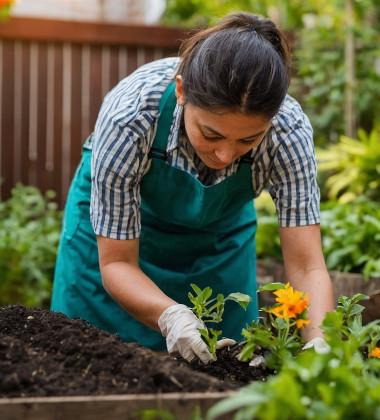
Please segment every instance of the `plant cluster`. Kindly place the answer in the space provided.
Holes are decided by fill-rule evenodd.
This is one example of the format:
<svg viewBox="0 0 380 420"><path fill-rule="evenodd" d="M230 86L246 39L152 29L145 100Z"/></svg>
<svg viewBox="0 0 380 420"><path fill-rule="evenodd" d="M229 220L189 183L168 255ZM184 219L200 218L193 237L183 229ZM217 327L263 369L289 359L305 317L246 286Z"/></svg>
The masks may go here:
<svg viewBox="0 0 380 420"><path fill-rule="evenodd" d="M353 202L359 197L363 195L374 201L380 202L380 124L378 122L368 136L364 130L358 130L358 139L350 138L346 136L341 136L338 142L327 147L317 149L318 168L319 172L325 180L325 188L327 189L328 199L333 200L338 200L339 204Z"/></svg>
<svg viewBox="0 0 380 420"><path fill-rule="evenodd" d="M355 201L346 203L338 203L334 200L325 201L321 203L321 221L320 225L321 231L323 252L325 256L327 268L344 272L359 273L363 275L364 279L380 277L380 206L379 202L371 200L362 195L357 197ZM278 231L278 223L274 206L268 206L266 202L269 196L268 194L261 203L261 195L257 200L258 225L256 237L256 247L257 257L263 260L271 258L282 263L282 254Z"/></svg>
<svg viewBox="0 0 380 420"><path fill-rule="evenodd" d="M306 317L307 310L309 303L309 296L293 289L289 284L277 283L272 283L261 287L257 291L273 290L276 297L276 304L270 307L260 309L268 315L257 321L252 321L251 325L243 328L242 333L244 339L244 346L241 352L241 357L243 361L251 360L253 353L257 350L264 348L267 350L265 360L265 364L270 368L276 370L280 370L283 363L296 355L305 343L300 335L300 329L311 322Z"/></svg>
<svg viewBox="0 0 380 420"><path fill-rule="evenodd" d="M212 420L223 414L234 412L234 420L265 419L291 420L304 419L336 420L341 419L380 419L380 383L379 379L380 361L380 350L378 346L380 337L380 320L374 321L366 325L362 325L361 313L364 307L357 303L368 296L358 294L350 298L343 296L339 298L339 303L335 311L327 314L321 327L325 332L325 338L331 349L329 353L319 354L312 349L300 351L293 357L286 358L278 374L269 378L267 382L253 382L234 395L218 403L208 411L207 420Z"/></svg>
<svg viewBox="0 0 380 420"><path fill-rule="evenodd" d="M364 197L361 197L353 203L341 204L337 205L333 202L322 203L321 208L321 223L322 245L326 261L327 268L331 270L338 270L344 272L355 272L363 274L364 279L380 277L380 204L369 200Z"/></svg>
<svg viewBox="0 0 380 420"><path fill-rule="evenodd" d="M199 320L206 325L206 323L216 324L222 322L222 316L224 312L225 302L229 300L236 302L245 309L252 299L250 296L240 293L232 293L225 297L221 294L218 294L216 298L211 298L213 292L211 288L207 287L202 290L195 283L190 285L195 293L195 297L190 291L188 295L190 300L193 305L192 310ZM222 330L216 330L211 327L199 330L203 339L216 360L216 352L218 337L222 334Z"/></svg>
<svg viewBox="0 0 380 420"><path fill-rule="evenodd" d="M62 218L62 212L57 209L57 204L53 202L55 192L49 191L43 196L38 189L34 187L17 184L12 191L12 196L6 201L0 201L0 306L19 303L29 307L38 307L45 308L49 307L56 256L59 241Z"/></svg>

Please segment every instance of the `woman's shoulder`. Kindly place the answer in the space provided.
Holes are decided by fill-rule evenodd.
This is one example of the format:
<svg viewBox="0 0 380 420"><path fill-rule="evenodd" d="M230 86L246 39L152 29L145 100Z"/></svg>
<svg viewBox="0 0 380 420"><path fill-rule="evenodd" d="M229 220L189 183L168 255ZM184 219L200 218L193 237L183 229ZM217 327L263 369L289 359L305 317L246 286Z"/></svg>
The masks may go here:
<svg viewBox="0 0 380 420"><path fill-rule="evenodd" d="M312 136L312 128L309 120L298 101L290 95L286 95L286 97L279 111L276 115L272 120L272 127L276 134L282 138L286 137L300 129L308 131Z"/></svg>
<svg viewBox="0 0 380 420"><path fill-rule="evenodd" d="M152 117L153 119L158 112L159 103L163 93L169 84L173 81L179 62L179 58L164 58L143 65L119 82L105 97L99 113L100 118L112 119L113 123L120 125L128 124L131 120L136 118L140 114L146 114L147 118Z"/></svg>

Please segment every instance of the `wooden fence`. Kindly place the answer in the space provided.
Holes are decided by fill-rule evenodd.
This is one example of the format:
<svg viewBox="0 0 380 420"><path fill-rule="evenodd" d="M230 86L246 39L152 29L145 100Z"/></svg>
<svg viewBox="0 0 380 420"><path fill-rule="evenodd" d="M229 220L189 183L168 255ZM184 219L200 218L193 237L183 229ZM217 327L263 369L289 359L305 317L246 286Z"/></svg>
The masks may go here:
<svg viewBox="0 0 380 420"><path fill-rule="evenodd" d="M93 128L104 95L121 79L146 62L177 54L180 43L186 36L185 32L179 29L148 26L128 26L35 19L13 18L7 22L0 22L0 177L2 181L0 196L2 200L7 199L13 186L18 182L36 186L43 192L51 188L57 192L57 202L63 207L72 176L80 159L81 145Z"/></svg>

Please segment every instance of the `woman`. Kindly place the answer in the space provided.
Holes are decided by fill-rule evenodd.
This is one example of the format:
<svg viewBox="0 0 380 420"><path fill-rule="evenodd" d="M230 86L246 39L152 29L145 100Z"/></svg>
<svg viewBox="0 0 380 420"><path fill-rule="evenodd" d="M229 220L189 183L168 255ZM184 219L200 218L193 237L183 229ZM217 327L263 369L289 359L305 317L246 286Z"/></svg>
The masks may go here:
<svg viewBox="0 0 380 420"><path fill-rule="evenodd" d="M179 353L189 361L197 357L206 363L213 359L197 331L202 327L187 306L191 282L201 287L211 286L215 293L243 292L252 295L253 301L245 311L227 303L221 328L225 336L239 340L241 329L257 317L255 269L255 242L256 220L253 201L264 188L268 189L276 204L287 279L296 289L310 293L309 324L303 332L306 342L323 336L319 327L327 311L333 310L332 288L321 251L319 224L319 192L316 180L316 167L310 123L295 100L288 96L290 57L285 37L272 21L246 13L230 14L213 27L197 33L182 44L179 58L164 59L145 65L120 82L105 98L93 133L84 145L82 159L69 192L52 296L52 310L61 311L72 317L80 317L101 328L120 335L125 341L136 341L155 350L162 350L166 343L169 354Z"/></svg>

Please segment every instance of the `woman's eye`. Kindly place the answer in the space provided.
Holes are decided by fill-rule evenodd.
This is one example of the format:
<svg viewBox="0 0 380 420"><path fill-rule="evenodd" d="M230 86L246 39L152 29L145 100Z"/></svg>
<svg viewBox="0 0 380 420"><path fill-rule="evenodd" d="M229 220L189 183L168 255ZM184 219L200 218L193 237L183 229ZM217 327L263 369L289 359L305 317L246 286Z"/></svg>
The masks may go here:
<svg viewBox="0 0 380 420"><path fill-rule="evenodd" d="M250 145L255 144L258 146L260 144L264 137L258 137L248 140L240 140L241 143L246 145Z"/></svg>
<svg viewBox="0 0 380 420"><path fill-rule="evenodd" d="M220 139L220 137L214 136L208 136L202 133L202 136L205 140L210 141L215 141Z"/></svg>
<svg viewBox="0 0 380 420"><path fill-rule="evenodd" d="M257 143L257 139L253 139L251 140L240 140L241 143L246 145L250 145L255 143L256 141Z"/></svg>

